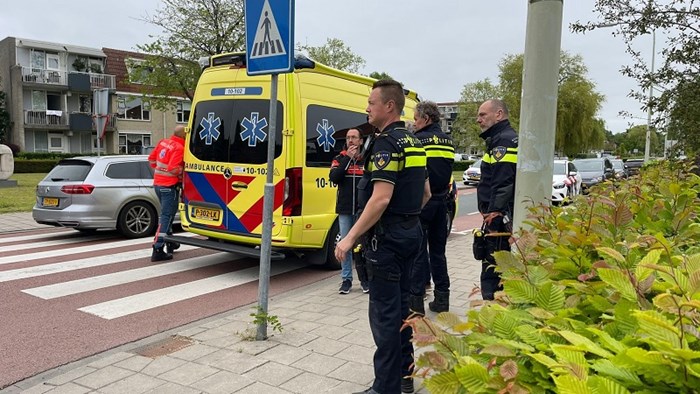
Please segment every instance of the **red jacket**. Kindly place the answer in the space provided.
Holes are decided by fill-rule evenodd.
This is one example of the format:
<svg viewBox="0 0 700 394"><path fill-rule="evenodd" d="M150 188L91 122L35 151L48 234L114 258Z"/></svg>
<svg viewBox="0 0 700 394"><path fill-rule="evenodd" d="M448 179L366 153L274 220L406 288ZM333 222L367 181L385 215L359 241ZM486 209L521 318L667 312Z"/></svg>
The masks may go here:
<svg viewBox="0 0 700 394"><path fill-rule="evenodd" d="M184 148L184 139L174 135L167 139L160 140L157 146L150 154L148 159L152 168L155 168L154 183L155 186L172 186L181 183L182 179Z"/></svg>

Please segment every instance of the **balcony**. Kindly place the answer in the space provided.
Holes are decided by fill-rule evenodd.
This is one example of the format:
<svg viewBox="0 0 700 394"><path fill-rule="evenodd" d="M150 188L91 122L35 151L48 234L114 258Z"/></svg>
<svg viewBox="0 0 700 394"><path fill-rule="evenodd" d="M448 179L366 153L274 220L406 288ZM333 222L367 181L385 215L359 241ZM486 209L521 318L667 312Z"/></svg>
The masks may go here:
<svg viewBox="0 0 700 394"><path fill-rule="evenodd" d="M115 75L79 72L71 72L22 67L22 82L28 83L68 86L72 91L86 92L101 88L116 89L116 80Z"/></svg>
<svg viewBox="0 0 700 394"><path fill-rule="evenodd" d="M48 110L24 110L24 125L32 128L50 128L67 129L68 123L68 118L64 111Z"/></svg>
<svg viewBox="0 0 700 394"><path fill-rule="evenodd" d="M70 114L70 130L79 132L82 131L95 131L95 128L92 116L92 114L88 113L75 112ZM116 125L117 121L116 114L111 114L109 118L106 126L106 130L112 131L116 130Z"/></svg>
<svg viewBox="0 0 700 394"><path fill-rule="evenodd" d="M49 70L26 67L22 67L22 78L23 82L30 83L53 85L59 85L66 86L68 83L66 71Z"/></svg>
<svg viewBox="0 0 700 394"><path fill-rule="evenodd" d="M102 88L115 89L116 84L114 75L80 72L70 72L68 75L68 84L71 91L86 92Z"/></svg>

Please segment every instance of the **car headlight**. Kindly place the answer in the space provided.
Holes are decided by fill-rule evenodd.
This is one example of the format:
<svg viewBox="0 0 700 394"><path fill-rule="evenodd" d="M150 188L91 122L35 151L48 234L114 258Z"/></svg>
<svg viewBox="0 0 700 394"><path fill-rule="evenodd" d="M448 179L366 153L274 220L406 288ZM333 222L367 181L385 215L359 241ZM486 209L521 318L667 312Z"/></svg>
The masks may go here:
<svg viewBox="0 0 700 394"><path fill-rule="evenodd" d="M603 178L602 176L597 176L599 177L595 177L590 181L595 182L602 182Z"/></svg>
<svg viewBox="0 0 700 394"><path fill-rule="evenodd" d="M562 181L561 183L557 183L553 184L553 188L557 189L561 189L565 187L565 185Z"/></svg>

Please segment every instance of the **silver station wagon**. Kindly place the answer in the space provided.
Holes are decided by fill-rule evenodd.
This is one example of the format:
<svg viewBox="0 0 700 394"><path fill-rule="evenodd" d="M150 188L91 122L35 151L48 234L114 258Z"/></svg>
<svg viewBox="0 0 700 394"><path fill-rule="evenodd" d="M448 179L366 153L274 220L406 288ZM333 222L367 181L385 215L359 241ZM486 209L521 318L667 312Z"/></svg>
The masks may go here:
<svg viewBox="0 0 700 394"><path fill-rule="evenodd" d="M73 228L83 232L91 232L101 229L116 229L126 237L135 238L153 235L157 227L160 205L153 187L153 170L149 165L147 155L131 156L78 157L61 160L36 187L36 203L32 212L33 219L38 223L56 226Z"/></svg>

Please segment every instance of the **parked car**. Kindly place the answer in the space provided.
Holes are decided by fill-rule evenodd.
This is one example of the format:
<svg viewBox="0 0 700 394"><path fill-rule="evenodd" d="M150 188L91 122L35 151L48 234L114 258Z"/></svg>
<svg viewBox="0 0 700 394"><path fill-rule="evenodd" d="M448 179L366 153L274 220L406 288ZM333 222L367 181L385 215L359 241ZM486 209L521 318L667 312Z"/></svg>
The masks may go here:
<svg viewBox="0 0 700 394"><path fill-rule="evenodd" d="M72 228L84 232L91 232L100 229L116 229L129 239L153 235L157 227L160 204L153 187L153 172L146 155L130 156L78 157L61 160L36 187L36 203L31 214L37 223Z"/></svg>
<svg viewBox="0 0 700 394"><path fill-rule="evenodd" d="M593 158L589 159L575 159L573 162L582 178L582 193L587 193L589 188L597 184L614 177L614 171L610 159L606 158Z"/></svg>
<svg viewBox="0 0 700 394"><path fill-rule="evenodd" d="M477 161L470 165L470 167L465 170L463 174L463 183L466 185L472 184L476 185L479 183L481 175L481 171L480 169L482 161L481 159L477 160Z"/></svg>
<svg viewBox="0 0 700 394"><path fill-rule="evenodd" d="M645 160L641 159L628 159L623 163L626 165L628 173L629 176L636 175L639 173L640 169L643 165Z"/></svg>
<svg viewBox="0 0 700 394"><path fill-rule="evenodd" d="M555 160L553 167L552 194L552 202L556 204L559 203L563 203L570 200L581 193L582 183L582 178L573 162L566 160Z"/></svg>
<svg viewBox="0 0 700 394"><path fill-rule="evenodd" d="M612 159L610 160L613 166L614 173L614 177L616 180L629 178L628 177L628 170L623 161L624 160L618 159Z"/></svg>

